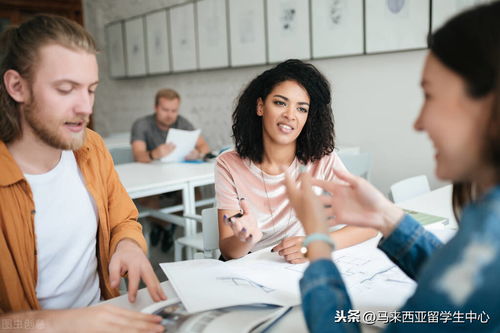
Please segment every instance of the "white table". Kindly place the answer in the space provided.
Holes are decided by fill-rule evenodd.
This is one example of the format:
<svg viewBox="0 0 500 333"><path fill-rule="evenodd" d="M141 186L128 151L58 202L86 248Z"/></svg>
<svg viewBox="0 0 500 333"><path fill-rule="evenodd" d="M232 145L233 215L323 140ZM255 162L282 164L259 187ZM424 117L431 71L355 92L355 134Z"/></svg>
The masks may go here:
<svg viewBox="0 0 500 333"><path fill-rule="evenodd" d="M104 141L108 149L117 148L127 147L131 147L130 141L131 133L129 132L121 132L119 133L115 133L103 138Z"/></svg>
<svg viewBox="0 0 500 333"><path fill-rule="evenodd" d="M406 208L449 218L450 223L448 227L456 226L456 222L453 216L451 205L451 185L449 185L430 192L416 198L400 203L399 206ZM300 307L296 307L269 330L274 333L280 332L295 333L307 332L306 325ZM113 299L105 302L110 303L120 307L139 311L152 303L152 302L146 289L142 289L138 292L137 301L133 304L128 302L127 295L123 295ZM177 295L168 281L162 283L162 287L168 297L177 297ZM380 327L364 325L361 325L363 333L369 333L380 332Z"/></svg>
<svg viewBox="0 0 500 333"><path fill-rule="evenodd" d="M124 187L132 199L181 190L183 203L183 215L196 215L195 187L214 183L214 163L165 163L155 162L153 163L128 163L115 166L117 172ZM193 236L196 232L196 221L187 218L184 232L185 236ZM192 257L192 249L188 249L188 258Z"/></svg>
<svg viewBox="0 0 500 333"><path fill-rule="evenodd" d="M453 229L457 229L458 227L456 220L453 213L452 204L452 185L445 186L411 199L398 203L401 208L409 209L447 218L449 222L446 228Z"/></svg>

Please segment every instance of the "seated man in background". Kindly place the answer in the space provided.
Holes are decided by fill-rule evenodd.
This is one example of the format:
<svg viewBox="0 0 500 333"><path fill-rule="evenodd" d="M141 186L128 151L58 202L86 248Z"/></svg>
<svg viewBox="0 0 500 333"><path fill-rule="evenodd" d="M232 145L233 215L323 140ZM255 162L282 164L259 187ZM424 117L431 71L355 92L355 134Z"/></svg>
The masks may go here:
<svg viewBox="0 0 500 333"><path fill-rule="evenodd" d="M139 162L147 163L164 157L171 153L175 148L173 144L165 142L170 128L185 130L195 130L194 126L185 118L179 115L180 97L178 93L171 89L162 89L157 92L155 98L155 113L141 118L135 121L132 127L131 134L131 142L134 159ZM196 160L201 159L211 150L204 138L200 135L193 150L184 158L187 160Z"/></svg>
<svg viewBox="0 0 500 333"><path fill-rule="evenodd" d="M144 281L153 300L167 299L145 254L146 248L136 208L120 182L110 155L98 134L86 128L91 114L98 80L97 50L92 36L77 24L62 17L39 14L16 28L10 28L3 34L1 47L4 53L1 64L0 106L0 319L3 328L9 329L9 323L24 323L24 329L32 328L49 332L93 332L97 331L118 332L143 330L162 331L161 317L138 313L109 305L89 306L117 295L120 276L128 272L129 284L129 300L134 302L140 278Z"/></svg>
<svg viewBox="0 0 500 333"><path fill-rule="evenodd" d="M155 100L155 113L138 119L134 122L131 132L131 142L134 159L138 162L148 163L162 158L168 155L175 149L175 144L165 142L170 128L193 131L195 127L185 118L179 114L180 96L175 90L169 89L161 89L156 93ZM151 217L148 218L155 223L152 227L150 237L151 245L156 246L161 240L161 247L163 252L167 252L173 245L173 236L176 229L176 225L165 224L164 221ZM181 191L170 193L137 199L137 203L143 206L155 209L171 206L182 203ZM200 160L211 150L204 138L200 135L195 145L195 149L185 156L185 160Z"/></svg>

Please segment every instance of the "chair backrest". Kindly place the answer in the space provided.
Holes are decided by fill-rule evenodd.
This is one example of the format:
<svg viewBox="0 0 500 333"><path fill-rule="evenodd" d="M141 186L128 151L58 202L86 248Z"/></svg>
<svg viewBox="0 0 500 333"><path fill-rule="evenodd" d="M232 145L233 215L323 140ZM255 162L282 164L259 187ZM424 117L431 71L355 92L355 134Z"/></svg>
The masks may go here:
<svg viewBox="0 0 500 333"><path fill-rule="evenodd" d="M118 147L110 148L109 150L113 159L114 164L117 165L121 164L134 162L134 160L132 152L130 145L129 147Z"/></svg>
<svg viewBox="0 0 500 333"><path fill-rule="evenodd" d="M394 203L398 203L407 200L411 199L417 196L425 193L430 192L430 188L428 180L426 175L419 175L402 180L392 185L390 188L392 199Z"/></svg>
<svg viewBox="0 0 500 333"><path fill-rule="evenodd" d="M203 237L204 251L205 257L213 257L213 252L219 248L219 238L218 221L218 217L217 208L213 207L214 208L207 208L202 211L202 231Z"/></svg>
<svg viewBox="0 0 500 333"><path fill-rule="evenodd" d="M345 153L339 152L338 155L349 172L353 174L364 178L370 181L372 163L371 154L369 153Z"/></svg>

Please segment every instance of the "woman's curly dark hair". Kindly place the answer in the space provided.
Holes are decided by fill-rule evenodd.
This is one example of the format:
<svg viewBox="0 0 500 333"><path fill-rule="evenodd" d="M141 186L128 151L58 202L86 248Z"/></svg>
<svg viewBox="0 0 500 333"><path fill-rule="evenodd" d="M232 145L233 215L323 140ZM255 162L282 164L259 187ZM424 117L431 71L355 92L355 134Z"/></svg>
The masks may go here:
<svg viewBox="0 0 500 333"><path fill-rule="evenodd" d="M284 81L295 81L307 91L310 99L310 104L307 121L297 139L296 157L304 164L318 160L324 156L332 153L335 147L334 142L335 137L333 116L332 112L330 86L326 78L311 64L294 59L290 59L264 72L251 81L240 96L232 116L233 123L232 128L236 151L243 158L247 158L256 163L262 162L263 154L263 137L262 118L256 114L257 99L265 100L275 86Z"/></svg>

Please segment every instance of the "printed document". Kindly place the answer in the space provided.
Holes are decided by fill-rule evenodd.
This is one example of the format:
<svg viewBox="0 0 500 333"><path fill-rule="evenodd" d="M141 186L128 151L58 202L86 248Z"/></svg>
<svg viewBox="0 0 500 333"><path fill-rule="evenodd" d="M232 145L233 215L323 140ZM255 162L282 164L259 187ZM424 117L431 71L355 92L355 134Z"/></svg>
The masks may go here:
<svg viewBox="0 0 500 333"><path fill-rule="evenodd" d="M188 155L194 148L202 130L198 129L193 131L189 131L171 128L168 132L166 143L172 143L175 145L175 149L169 154L161 159L162 162L181 162L185 160L185 156Z"/></svg>

